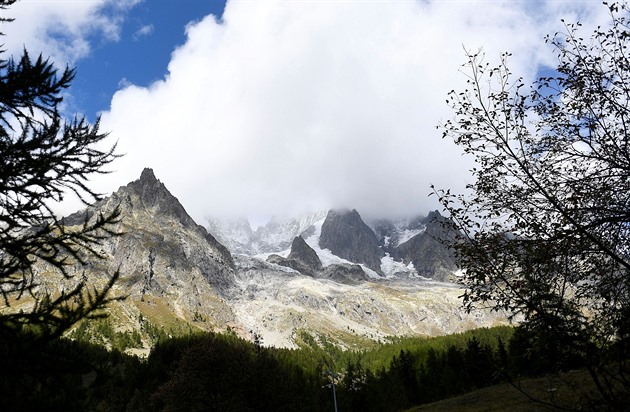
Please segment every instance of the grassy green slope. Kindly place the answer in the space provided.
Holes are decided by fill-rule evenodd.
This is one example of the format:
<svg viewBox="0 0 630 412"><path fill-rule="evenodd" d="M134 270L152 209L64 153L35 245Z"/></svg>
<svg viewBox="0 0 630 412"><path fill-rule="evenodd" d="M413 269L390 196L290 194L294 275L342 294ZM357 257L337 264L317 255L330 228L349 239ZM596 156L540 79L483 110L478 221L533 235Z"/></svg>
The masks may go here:
<svg viewBox="0 0 630 412"><path fill-rule="evenodd" d="M408 412L433 411L438 412L444 411L481 412L498 412L506 411L515 412L548 411L564 408L572 410L587 408L587 399L595 397L595 388L586 371L573 371L554 377L549 377L526 379L511 384L505 383L485 388L459 396L416 407L408 410Z"/></svg>

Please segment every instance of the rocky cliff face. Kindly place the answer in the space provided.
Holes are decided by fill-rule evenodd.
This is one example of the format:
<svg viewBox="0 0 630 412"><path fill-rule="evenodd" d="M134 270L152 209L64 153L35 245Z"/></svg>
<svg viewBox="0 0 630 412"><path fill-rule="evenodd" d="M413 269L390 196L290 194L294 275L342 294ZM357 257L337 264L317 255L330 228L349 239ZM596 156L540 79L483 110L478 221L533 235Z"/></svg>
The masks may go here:
<svg viewBox="0 0 630 412"><path fill-rule="evenodd" d="M287 258L274 254L268 256L267 261L268 262L293 269L303 275L314 277L322 270L322 264L317 254L304 240L300 235L293 240L291 251Z"/></svg>
<svg viewBox="0 0 630 412"><path fill-rule="evenodd" d="M335 255L354 263L362 263L377 273L382 274L381 265L381 260L385 255L373 231L365 224L356 210L350 211L330 211L322 225L319 241L319 246L323 249L328 249Z"/></svg>
<svg viewBox="0 0 630 412"><path fill-rule="evenodd" d="M291 247L291 251L287 258L290 260L295 260L303 265L313 271L318 271L322 269L322 264L317 254L304 240L301 236L297 236L294 240Z"/></svg>
<svg viewBox="0 0 630 412"><path fill-rule="evenodd" d="M120 280L115 286L114 294L127 296L126 300L113 304L111 310L124 329L142 329L142 322L151 321L154 325L185 324L196 319L199 326L205 329L224 329L226 325L235 320L233 311L226 299L233 289L235 280L235 267L231 254L189 216L181 204L154 175L152 169L145 169L139 179L121 187L109 197L98 203L64 219L66 225L82 224L86 218L96 219L100 211L109 211L117 207L121 210L120 221L114 229L124 235L103 240L100 251L107 259L94 261L89 267L78 267L76 271L85 271L91 281L97 284L102 276L120 270Z"/></svg>
<svg viewBox="0 0 630 412"><path fill-rule="evenodd" d="M452 251L446 247L441 242L452 237L456 234L445 225L446 219L436 211L429 214L422 222L425 228L422 232L412 237L408 240L392 249L392 254L394 258L402 261L407 264L411 263L414 267L420 276L442 281L453 280L453 274L457 269Z"/></svg>
<svg viewBox="0 0 630 412"><path fill-rule="evenodd" d="M217 291L224 291L230 287L234 269L234 263L228 250L220 244L190 217L180 203L153 174L152 170L146 168L139 179L122 187L96 207L110 210L119 205L121 211L121 221L118 229L125 234L106 243L114 261L121 266L123 272L132 283L133 289L142 286L141 294L149 290L165 292L173 282L177 283L185 273L195 273Z"/></svg>

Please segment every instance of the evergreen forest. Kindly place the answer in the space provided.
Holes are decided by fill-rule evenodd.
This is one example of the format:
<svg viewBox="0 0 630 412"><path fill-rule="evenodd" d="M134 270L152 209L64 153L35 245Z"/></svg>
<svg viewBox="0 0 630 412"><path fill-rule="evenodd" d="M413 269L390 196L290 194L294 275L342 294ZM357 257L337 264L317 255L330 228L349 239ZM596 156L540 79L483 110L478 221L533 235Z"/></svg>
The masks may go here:
<svg viewBox="0 0 630 412"><path fill-rule="evenodd" d="M305 331L299 332L300 347L296 349L264 347L259 340L250 341L240 338L231 330L221 333L196 333L170 338L164 333L146 359L126 354L115 347L110 350L81 339L59 338L48 343L44 349L31 351L27 345L2 349L2 363L0 383L3 410L188 411L204 410L231 411L333 411L336 405L339 411L400 411L418 405L450 397L502 382L512 382L527 376L539 376L580 367L583 360L574 358L559 362L561 349L539 337L531 336L524 329L502 326L435 338L403 337L390 338L366 351L343 351L328 341L325 336L313 336ZM133 342L132 332L125 338L112 334L113 342L124 343ZM595 407L594 400L576 398L576 404Z"/></svg>

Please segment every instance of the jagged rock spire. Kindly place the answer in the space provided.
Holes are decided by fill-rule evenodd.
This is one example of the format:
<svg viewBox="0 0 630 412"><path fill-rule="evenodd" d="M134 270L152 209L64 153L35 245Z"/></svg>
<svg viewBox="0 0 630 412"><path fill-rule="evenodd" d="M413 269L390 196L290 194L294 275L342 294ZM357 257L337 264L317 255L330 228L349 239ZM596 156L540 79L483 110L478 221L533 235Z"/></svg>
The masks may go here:
<svg viewBox="0 0 630 412"><path fill-rule="evenodd" d="M364 264L378 273L381 273L381 258L385 255L374 232L364 223L357 211L354 209L350 211L330 211L327 216L323 224L319 242L321 248L329 249L334 254L352 262Z"/></svg>
<svg viewBox="0 0 630 412"><path fill-rule="evenodd" d="M305 241L301 236L297 236L293 241L290 254L288 256L288 260L295 260L299 262L308 268L313 271L318 271L322 269L322 264L317 254Z"/></svg>

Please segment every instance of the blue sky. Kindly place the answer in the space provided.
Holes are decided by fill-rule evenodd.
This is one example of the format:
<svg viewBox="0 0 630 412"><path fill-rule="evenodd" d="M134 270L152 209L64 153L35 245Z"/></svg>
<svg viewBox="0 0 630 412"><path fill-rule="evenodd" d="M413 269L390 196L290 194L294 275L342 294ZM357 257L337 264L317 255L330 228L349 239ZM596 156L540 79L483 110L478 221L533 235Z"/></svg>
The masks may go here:
<svg viewBox="0 0 630 412"><path fill-rule="evenodd" d="M91 120L101 111L101 127L124 156L111 165L112 174L92 178L91 186L106 194L139 177L143 167L152 167L157 177L177 196L195 220L202 224L207 218L247 216L256 219L336 207L356 208L363 216L387 216L423 214L440 206L429 196L430 185L461 191L467 182L472 164L451 141L443 140L436 125L455 115L445 102L448 91L465 89L464 50L483 49L488 63L497 65L500 53L511 51L510 70L530 82L542 67L555 65L553 51L544 41L544 35L564 30L561 20L582 22L587 36L592 27L608 24L607 9L597 1L541 0L506 1L468 0L326 0L230 0L223 2L195 0L20 0L3 14L17 21L3 25L5 47L14 54L25 46L32 54L42 51L60 65L77 66L78 75L65 101L67 113L83 113ZM79 205L70 199L58 207L61 213L74 211Z"/></svg>
<svg viewBox="0 0 630 412"><path fill-rule="evenodd" d="M186 41L185 30L186 25L196 21L209 14L221 17L226 1L214 0L147 0L130 9L121 26L120 41L101 40L97 34L92 37L93 47L92 52L85 58L76 62L77 74L71 92L75 99L75 109L82 111L93 121L96 113L108 109L113 93L126 83L146 86L165 76L172 51Z"/></svg>

